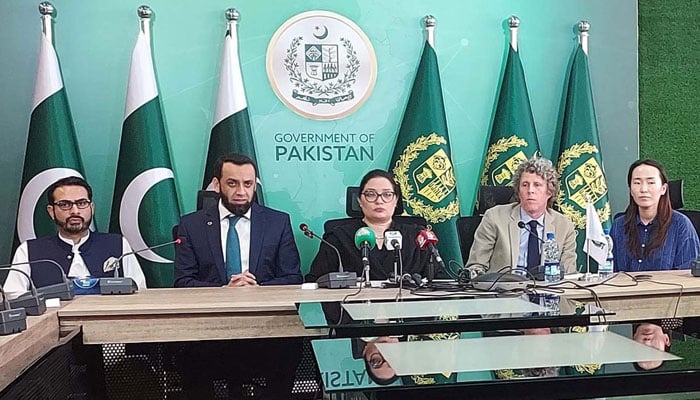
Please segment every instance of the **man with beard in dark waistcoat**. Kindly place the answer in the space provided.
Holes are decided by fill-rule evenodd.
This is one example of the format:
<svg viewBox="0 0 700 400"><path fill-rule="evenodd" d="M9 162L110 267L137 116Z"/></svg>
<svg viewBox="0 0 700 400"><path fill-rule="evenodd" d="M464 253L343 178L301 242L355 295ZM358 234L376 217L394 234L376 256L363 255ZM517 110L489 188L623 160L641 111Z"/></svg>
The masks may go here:
<svg viewBox="0 0 700 400"><path fill-rule="evenodd" d="M61 274L55 266L45 262L28 263L36 260L49 259L56 261L68 277L79 278L97 278L114 276L112 271L104 271L104 262L111 257L117 258L133 250L125 238L118 234L91 232L90 227L94 214L94 204L92 200L92 188L83 178L73 176L59 179L47 189L47 211L57 227L57 235L52 235L26 241L17 248L13 260L13 268L20 269L30 275L35 286L40 287L62 282ZM127 255L122 260L122 269L119 273L132 278L140 290L146 288L145 277L135 255ZM10 298L14 298L29 290L30 286L26 277L17 271L10 271L3 287Z"/></svg>

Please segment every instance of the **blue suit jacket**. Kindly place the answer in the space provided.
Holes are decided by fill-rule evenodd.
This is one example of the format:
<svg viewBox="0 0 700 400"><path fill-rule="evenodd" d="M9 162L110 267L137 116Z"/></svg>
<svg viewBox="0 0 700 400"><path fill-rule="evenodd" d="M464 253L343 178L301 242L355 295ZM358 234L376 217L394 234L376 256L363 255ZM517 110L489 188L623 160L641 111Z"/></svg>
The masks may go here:
<svg viewBox="0 0 700 400"><path fill-rule="evenodd" d="M175 287L222 286L229 283L222 248L218 207L214 206L182 217L178 229L178 237L182 238L183 243L176 247L175 270ZM254 203L251 208L251 234L249 271L256 276L258 284L265 285L298 284L302 282L299 253L292 233L289 215Z"/></svg>

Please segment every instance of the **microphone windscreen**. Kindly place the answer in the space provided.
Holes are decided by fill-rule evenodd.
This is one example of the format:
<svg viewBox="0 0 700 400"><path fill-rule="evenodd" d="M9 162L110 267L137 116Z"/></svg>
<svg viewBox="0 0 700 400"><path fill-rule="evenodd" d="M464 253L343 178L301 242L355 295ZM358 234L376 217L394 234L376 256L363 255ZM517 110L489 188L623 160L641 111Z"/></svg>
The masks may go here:
<svg viewBox="0 0 700 400"><path fill-rule="evenodd" d="M376 238L375 234L373 230L367 227L360 227L356 232L354 238L355 244L358 249L360 249L363 243L366 241L370 249L374 248L376 242Z"/></svg>
<svg viewBox="0 0 700 400"><path fill-rule="evenodd" d="M308 225L304 223L303 223L299 225L299 227L302 232L306 232L308 229Z"/></svg>
<svg viewBox="0 0 700 400"><path fill-rule="evenodd" d="M523 221L519 221L517 224L519 228L524 229L526 225Z"/></svg>

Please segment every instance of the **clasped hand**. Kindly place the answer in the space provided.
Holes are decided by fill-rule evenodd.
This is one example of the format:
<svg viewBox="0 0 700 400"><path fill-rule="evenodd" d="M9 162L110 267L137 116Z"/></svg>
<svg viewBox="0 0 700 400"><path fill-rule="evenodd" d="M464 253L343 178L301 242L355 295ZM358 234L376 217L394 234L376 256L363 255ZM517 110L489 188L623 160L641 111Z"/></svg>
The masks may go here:
<svg viewBox="0 0 700 400"><path fill-rule="evenodd" d="M226 285L229 287L256 286L258 286L256 278L253 274L248 271L246 271L240 274L236 274L232 275L228 284Z"/></svg>

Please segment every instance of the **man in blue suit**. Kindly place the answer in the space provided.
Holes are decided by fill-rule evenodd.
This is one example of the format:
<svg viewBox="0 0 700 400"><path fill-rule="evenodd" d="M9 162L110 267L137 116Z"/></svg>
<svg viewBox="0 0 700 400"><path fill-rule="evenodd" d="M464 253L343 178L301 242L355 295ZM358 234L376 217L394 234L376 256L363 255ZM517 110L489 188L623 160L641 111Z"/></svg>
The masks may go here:
<svg viewBox="0 0 700 400"><path fill-rule="evenodd" d="M175 270L175 287L247 287L265 285L302 284L298 250L292 233L289 215L257 204L253 201L257 183L257 167L250 158L236 153L220 157L215 166L214 189L221 195L217 205L182 217L177 234L184 242L176 249ZM230 399L242 398L244 388L252 387L256 398L288 400L290 396L296 372L302 353L301 338L281 338L277 339L244 339L229 341L196 342L184 344L175 361L183 380L183 387L191 399L214 399L214 381L223 378L227 380ZM265 386L257 385L259 378L265 378Z"/></svg>
<svg viewBox="0 0 700 400"><path fill-rule="evenodd" d="M265 285L301 284L300 260L298 250L292 233L289 215L257 204L253 202L256 188L257 170L255 163L248 157L237 154L230 154L219 158L215 167L216 175L213 179L214 190L221 194L218 206L195 212L182 217L177 235L183 239L183 244L177 247L175 265L175 287L210 286L228 286L233 287Z"/></svg>

